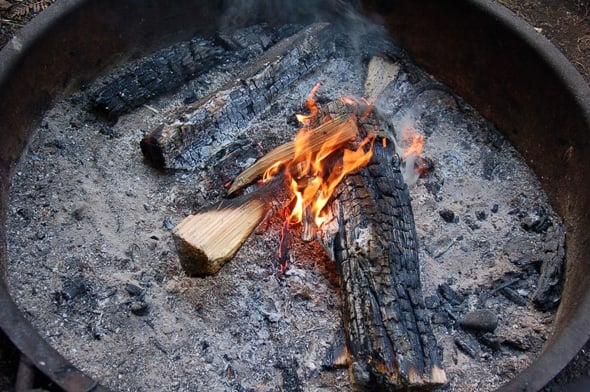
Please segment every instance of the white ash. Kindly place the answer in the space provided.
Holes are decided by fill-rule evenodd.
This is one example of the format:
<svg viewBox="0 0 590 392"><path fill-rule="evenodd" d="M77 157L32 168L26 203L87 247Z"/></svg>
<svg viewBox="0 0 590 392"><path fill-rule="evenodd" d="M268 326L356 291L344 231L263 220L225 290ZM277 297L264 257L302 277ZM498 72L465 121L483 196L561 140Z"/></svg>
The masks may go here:
<svg viewBox="0 0 590 392"><path fill-rule="evenodd" d="M282 276L275 265L281 219L274 217L265 233L253 235L216 277L188 278L180 268L168 230L195 209L217 201L224 193L218 172L159 172L147 166L137 145L142 136L161 122L164 116L142 107L110 126L84 111L84 94L77 93L60 101L46 116L14 173L7 216L8 250L7 281L18 306L46 340L82 370L113 390L258 390L351 390L347 370L323 370L323 361L340 327L340 298L333 266L317 245L296 242L291 250L291 268ZM486 120L420 71L405 63L398 79L377 102L384 120L395 130L408 121L426 137L425 155L436 163L434 171L411 188L420 249L422 283L436 336L443 349L445 370L451 384L443 390L491 390L508 380L535 358L550 332L553 313L537 311L529 302L520 307L493 289L498 280L514 278L517 293L526 298L534 289L539 261L564 244L562 227L535 178L520 157ZM298 110L316 80L324 82L318 96L327 101L343 95L361 94L365 70L356 59L338 58L326 63L318 72L303 78L275 102L273 109L254 120L244 134L256 141L256 135L271 134L275 145L264 146L265 151L293 137L296 128L287 121ZM493 336L501 341L495 352L458 327L453 320L476 308L493 310L499 321ZM183 91L148 103L162 113L181 106L187 91L201 96L222 85L223 75L208 75L207 84L189 83ZM542 210L553 224L542 233L526 231L521 225L524 215ZM447 285L460 298L454 304L440 294L440 285ZM446 223L439 211L451 210L459 221ZM472 347L469 355L459 348Z"/></svg>

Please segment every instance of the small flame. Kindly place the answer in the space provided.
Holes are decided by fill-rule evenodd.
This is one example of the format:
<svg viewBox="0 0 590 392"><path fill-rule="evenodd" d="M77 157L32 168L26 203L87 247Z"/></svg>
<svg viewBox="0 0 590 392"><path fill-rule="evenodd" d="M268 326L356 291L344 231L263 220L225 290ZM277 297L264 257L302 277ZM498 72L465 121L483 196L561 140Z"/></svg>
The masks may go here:
<svg viewBox="0 0 590 392"><path fill-rule="evenodd" d="M428 170L427 168L416 168L417 163L422 159L422 154L424 146L425 138L420 134L409 124L405 124L402 129L399 135L400 141L399 145L396 144L396 150L403 160L402 169L402 174L406 183L410 186L415 184L419 177L425 174Z"/></svg>
<svg viewBox="0 0 590 392"><path fill-rule="evenodd" d="M412 155L418 156L422 154L423 150L424 142L424 137L418 133L412 128L407 126L402 129L402 137L404 145L407 146L402 153L402 158L407 158Z"/></svg>
<svg viewBox="0 0 590 392"><path fill-rule="evenodd" d="M303 124L303 128L298 132L294 140L295 148L295 154L293 160L286 165L285 173L293 196L292 207L286 218L291 225L303 222L303 215L310 213L316 227L320 227L325 220L325 214L323 210L333 194L337 186L346 175L366 165L372 157L372 149L375 137L374 135L366 137L355 150L343 148L337 142L338 138L329 138L321 147L317 153L313 153L309 145L309 125L319 112L315 99L315 95L321 84L316 83L309 95L305 104L309 111L309 115L297 115L298 120ZM357 102L349 98L342 98L344 103L356 106ZM276 173L275 169L269 169L269 175ZM281 164L272 166L276 169Z"/></svg>
<svg viewBox="0 0 590 392"><path fill-rule="evenodd" d="M315 118L319 111L315 98L317 92L321 86L321 82L316 82L316 83L311 90L305 102L305 107L311 112L307 115L300 114L296 114L297 120L305 127L309 127L311 120Z"/></svg>

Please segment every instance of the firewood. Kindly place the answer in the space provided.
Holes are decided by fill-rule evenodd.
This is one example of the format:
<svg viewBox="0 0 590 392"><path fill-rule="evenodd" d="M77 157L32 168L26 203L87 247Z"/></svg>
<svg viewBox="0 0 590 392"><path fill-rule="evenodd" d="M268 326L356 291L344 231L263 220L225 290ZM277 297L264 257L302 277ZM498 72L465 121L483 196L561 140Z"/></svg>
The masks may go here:
<svg viewBox="0 0 590 392"><path fill-rule="evenodd" d="M358 172L345 178L338 188L334 201L329 207L328 213L331 219L322 226L317 234L319 241L336 264L341 284L341 293L343 301L343 319L352 365L352 374L358 388L371 390L430 389L446 383L446 377L440 363L437 345L427 317L421 289L416 236L408 189L399 168L399 162L390 142L386 148L379 143L375 143L373 156L369 165Z"/></svg>
<svg viewBox="0 0 590 392"><path fill-rule="evenodd" d="M184 219L173 229L172 234L181 264L186 273L191 276L203 276L216 274L222 266L233 257L240 247L250 235L267 216L280 208L288 200L282 175L277 175L256 190L233 199L224 200Z"/></svg>
<svg viewBox="0 0 590 392"><path fill-rule="evenodd" d="M196 214L186 218L174 228L173 234L181 264L189 275L208 275L216 273L224 263L231 259L242 244L263 219L269 210L269 203L272 199L273 194L286 194L287 188L282 182L282 174L270 181L270 185L265 185L256 191L233 199L225 200ZM358 137L358 131L355 120L348 115L342 115L326 122L317 128L310 130L310 145L313 150L317 150L325 141L330 141L340 145ZM260 174L269 166L276 161L284 158L285 162L293 158L294 150L293 142L289 142L278 147L261 160L262 164L255 166L254 173L259 173L257 168L262 168Z"/></svg>
<svg viewBox="0 0 590 392"><path fill-rule="evenodd" d="M230 144L243 131L254 116L259 115L269 108L276 96L305 74L310 72L333 53L335 47L328 38L330 24L318 23L308 27L293 36L284 39L265 52L243 71L240 76L213 93L171 115L170 119L143 138L140 144L143 153L150 163L159 168L194 169L205 167L207 159Z"/></svg>
<svg viewBox="0 0 590 392"><path fill-rule="evenodd" d="M291 33L293 29L277 29L265 24L219 32L213 40L197 37L157 51L150 55L130 63L110 74L108 78L89 91L90 107L110 119L115 119L122 114L132 110L154 98L175 91L189 80L195 79L215 68L225 68L230 63L233 71L238 71L241 63L259 56L271 46Z"/></svg>
<svg viewBox="0 0 590 392"><path fill-rule="evenodd" d="M309 131L308 148L310 152L317 153L323 144L328 142L335 146L342 146L349 142L354 140L359 136L356 121L350 114L343 114ZM270 151L258 160L235 178L228 192L229 195L249 184L263 175L265 171L277 162L287 163L293 160L295 153L295 145L294 141L290 141Z"/></svg>
<svg viewBox="0 0 590 392"><path fill-rule="evenodd" d="M365 98L373 105L379 97L392 82L396 80L400 69L399 65L379 56L374 56L369 62L367 74L364 87L365 91Z"/></svg>

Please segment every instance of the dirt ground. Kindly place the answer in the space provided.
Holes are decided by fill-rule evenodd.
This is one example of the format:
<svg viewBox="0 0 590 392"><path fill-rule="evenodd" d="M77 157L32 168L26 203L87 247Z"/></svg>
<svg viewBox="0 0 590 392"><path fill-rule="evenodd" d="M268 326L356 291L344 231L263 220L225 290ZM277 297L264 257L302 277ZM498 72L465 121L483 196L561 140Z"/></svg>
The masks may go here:
<svg viewBox="0 0 590 392"><path fill-rule="evenodd" d="M502 0L498 1L505 5L528 22L551 40L572 62L587 80L590 80L590 21L589 17L590 5L588 1L573 0L559 1L538 0L532 1L523 1ZM13 33L41 10L44 5L48 5L54 1L35 2L31 1L10 1L0 0L0 48L4 45ZM556 379L550 386L553 390L559 390L560 385L584 376L589 376L588 369L590 362L590 348L588 344L563 372ZM0 364L3 369L14 369L14 364L10 360L10 356L3 352L0 358ZM3 378L11 379L11 375L2 375ZM35 9L34 3L38 3ZM19 7L18 13L15 7ZM26 7L27 3L31 7Z"/></svg>

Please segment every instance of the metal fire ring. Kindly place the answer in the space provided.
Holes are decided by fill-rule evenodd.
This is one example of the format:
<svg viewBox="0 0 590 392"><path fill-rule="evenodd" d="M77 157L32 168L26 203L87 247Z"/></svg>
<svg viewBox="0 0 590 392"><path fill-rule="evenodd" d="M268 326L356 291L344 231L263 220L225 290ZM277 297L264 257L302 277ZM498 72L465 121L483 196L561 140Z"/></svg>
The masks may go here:
<svg viewBox="0 0 590 392"><path fill-rule="evenodd" d="M566 278L552 336L546 343L541 354L529 367L500 389L504 391L537 391L552 379L574 356L590 337L590 229L590 137L590 88L579 73L551 43L505 8L491 1L479 0L389 0L352 1L368 15L383 23L408 51L417 63L452 88L485 116L494 121L524 157L540 179L554 207L566 224ZM222 24L223 6L213 2L186 0L172 2L153 0L107 0L99 2L87 0L63 0L51 6L20 31L0 53L0 212L0 272L4 278L6 259L6 236L4 229L6 198L12 168L42 116L58 96L93 78L132 54L144 53L198 33L213 32ZM4 279L0 279L0 328L21 353L54 382L66 391L107 390L75 367L52 348L34 329L17 308L9 294ZM300 12L276 13L282 3L277 0L274 7L266 1L261 12L234 23L305 21L305 11L320 0L299 0ZM226 0L224 7L231 6L233 0Z"/></svg>

